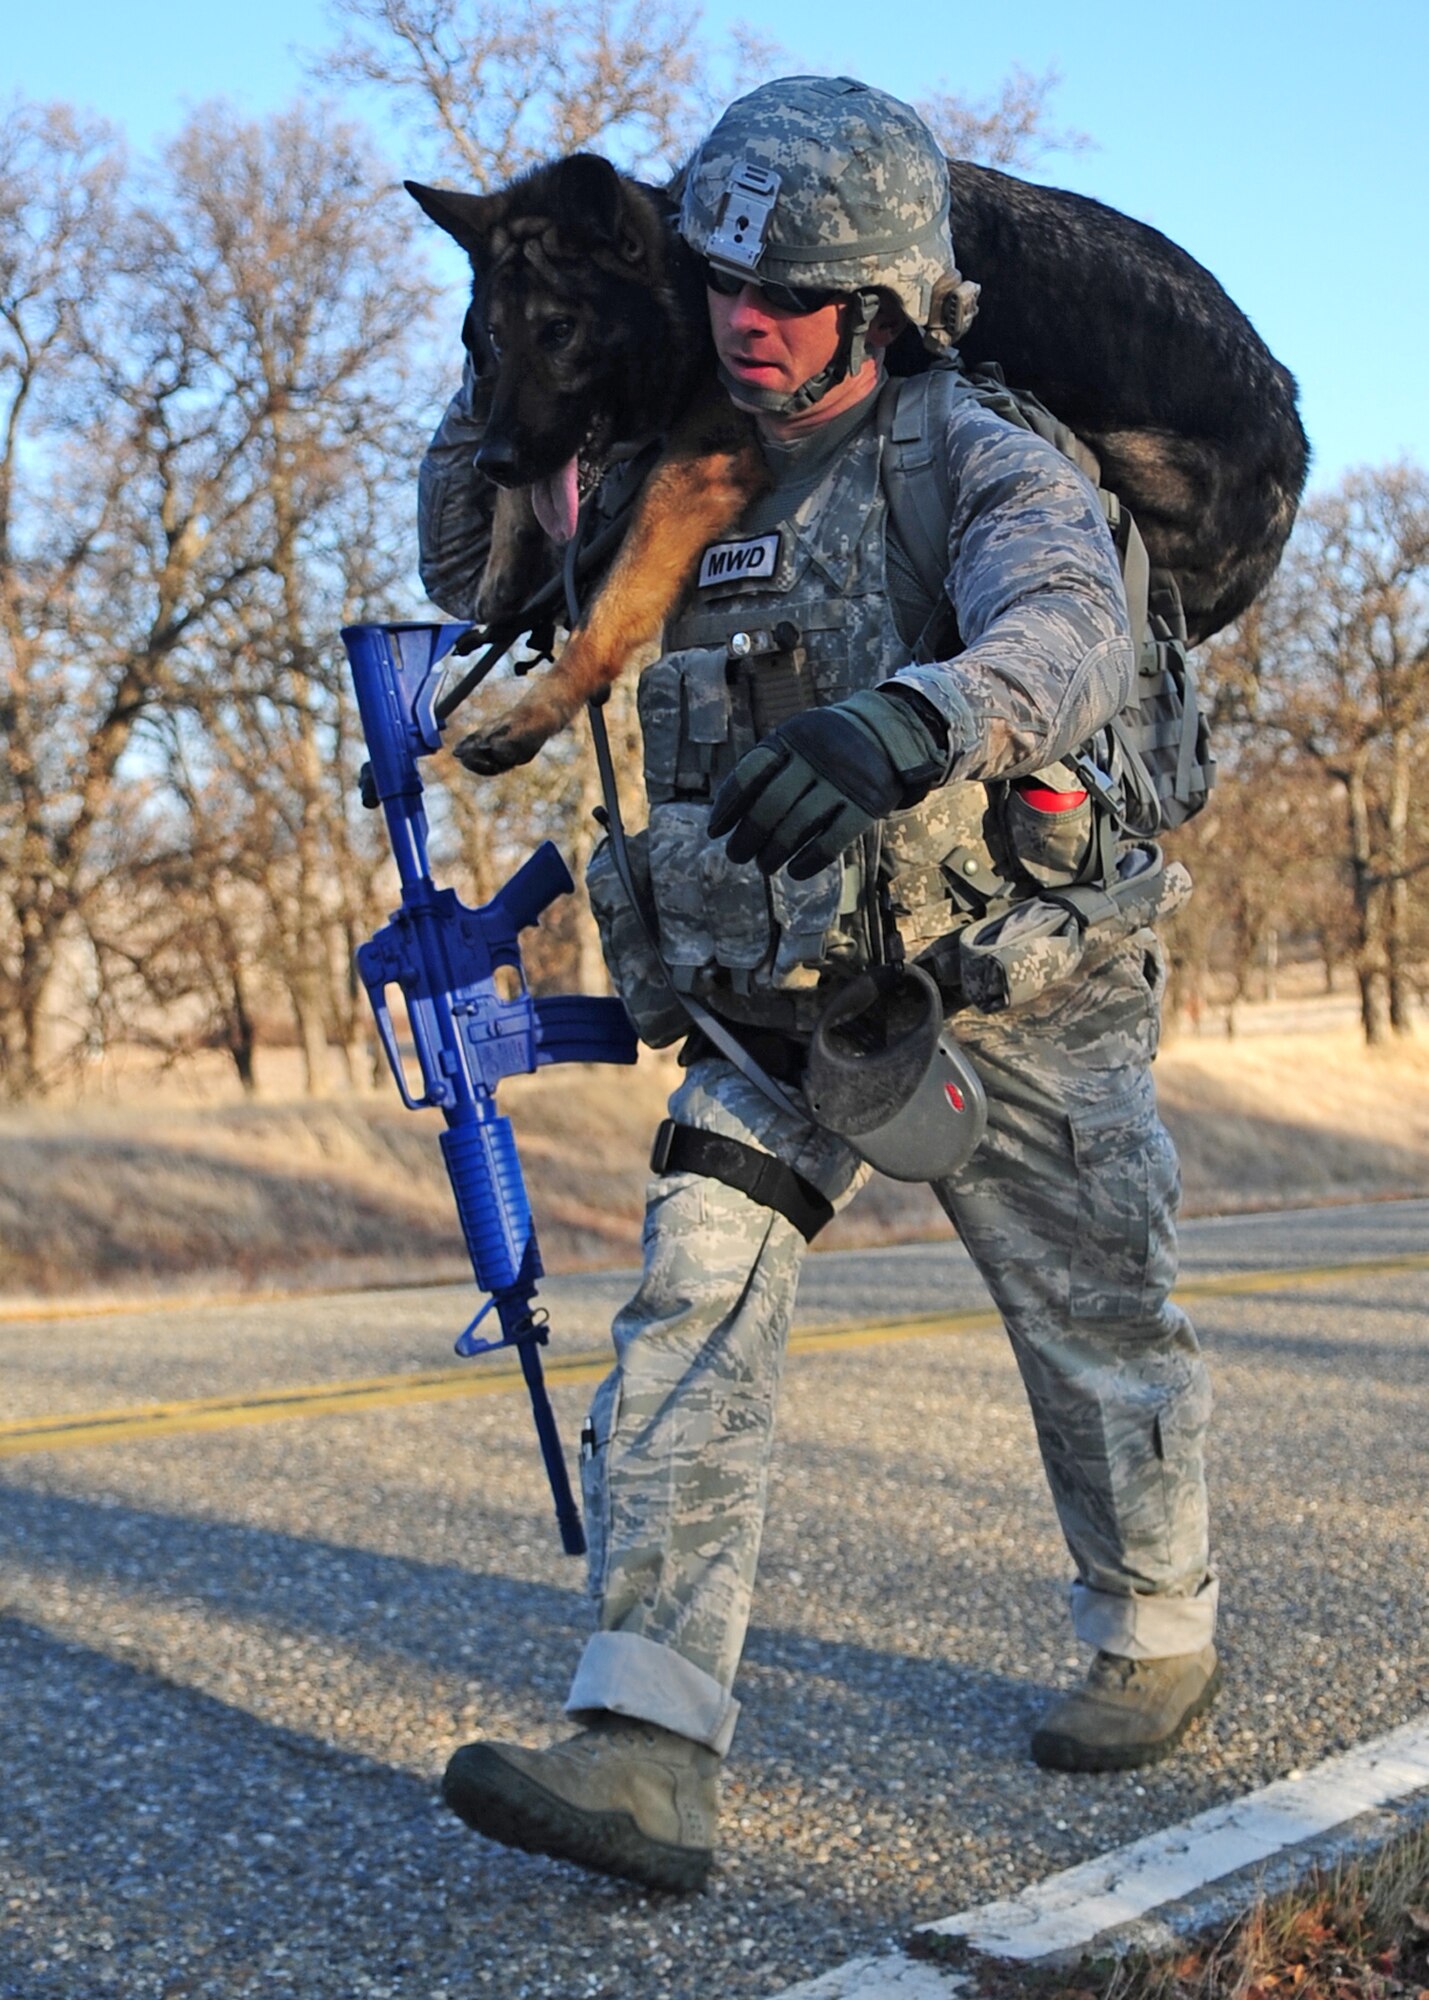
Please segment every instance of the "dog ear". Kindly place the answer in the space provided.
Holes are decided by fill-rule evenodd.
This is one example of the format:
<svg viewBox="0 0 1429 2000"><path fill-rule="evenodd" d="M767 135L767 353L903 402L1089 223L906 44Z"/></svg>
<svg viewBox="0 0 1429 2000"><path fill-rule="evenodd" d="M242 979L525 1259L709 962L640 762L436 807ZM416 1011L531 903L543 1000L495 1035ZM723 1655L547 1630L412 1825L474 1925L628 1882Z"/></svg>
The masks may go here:
<svg viewBox="0 0 1429 2000"><path fill-rule="evenodd" d="M500 195L485 196L432 187L407 180L403 185L431 220L448 233L473 258L483 251L500 210L502 199Z"/></svg>
<svg viewBox="0 0 1429 2000"><path fill-rule="evenodd" d="M632 266L642 263L646 255L644 239L630 212L625 183L611 163L597 154L577 153L559 162L556 168L556 195L563 226L594 243L597 247L611 249Z"/></svg>

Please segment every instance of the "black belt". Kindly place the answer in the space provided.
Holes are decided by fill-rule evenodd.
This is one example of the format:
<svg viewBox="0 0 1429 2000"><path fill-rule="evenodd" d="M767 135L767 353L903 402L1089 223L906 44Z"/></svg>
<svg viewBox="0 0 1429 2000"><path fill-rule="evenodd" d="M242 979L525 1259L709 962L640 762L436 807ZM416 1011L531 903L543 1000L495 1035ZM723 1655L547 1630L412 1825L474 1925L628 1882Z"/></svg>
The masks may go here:
<svg viewBox="0 0 1429 2000"><path fill-rule="evenodd" d="M658 1129L651 1157L651 1170L657 1174L689 1172L715 1179L785 1217L809 1242L834 1216L833 1206L812 1183L772 1156L731 1137L709 1133L666 1118Z"/></svg>

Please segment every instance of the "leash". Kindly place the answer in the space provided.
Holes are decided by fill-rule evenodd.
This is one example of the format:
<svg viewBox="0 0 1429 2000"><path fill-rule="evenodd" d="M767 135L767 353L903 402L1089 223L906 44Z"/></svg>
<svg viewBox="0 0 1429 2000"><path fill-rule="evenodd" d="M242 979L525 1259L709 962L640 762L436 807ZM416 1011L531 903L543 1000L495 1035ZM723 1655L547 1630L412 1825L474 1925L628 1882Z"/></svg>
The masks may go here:
<svg viewBox="0 0 1429 2000"><path fill-rule="evenodd" d="M601 700L592 697L587 708L604 804L596 816L607 832L618 879L636 917L637 923L670 993L707 1040L778 1110L806 1126L812 1122L806 1109L796 1102L758 1063L711 1011L677 987L663 958L630 865L616 777ZM562 571L566 612L572 631L580 623L581 609L578 587L578 554L589 501L582 505L573 537L567 545Z"/></svg>

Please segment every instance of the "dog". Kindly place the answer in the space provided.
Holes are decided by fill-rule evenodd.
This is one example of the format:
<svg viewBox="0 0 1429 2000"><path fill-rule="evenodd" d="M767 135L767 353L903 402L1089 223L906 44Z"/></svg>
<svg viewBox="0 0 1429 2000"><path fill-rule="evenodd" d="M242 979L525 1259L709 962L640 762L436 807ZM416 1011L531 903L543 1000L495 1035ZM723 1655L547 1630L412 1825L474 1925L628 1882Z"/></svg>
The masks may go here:
<svg viewBox="0 0 1429 2000"><path fill-rule="evenodd" d="M704 548L727 533L767 481L751 422L717 387L702 265L676 232L680 177L665 189L630 179L597 155L577 154L531 171L502 190L483 196L405 183L417 203L469 254L474 282L462 338L477 375L484 429L474 464L492 483L492 540L476 611L482 625L508 620L552 573L553 557L575 532L579 504L612 459L658 437L664 443L609 571L558 659L502 720L457 746L460 761L486 775L526 762L652 640L688 585ZM1211 274L1159 232L1091 199L964 162L950 162L951 228L959 264L946 289L948 324L966 366L997 362L1012 385L1032 392L1088 445L1140 529L1153 565L1176 577L1192 645L1209 637L1248 607L1272 575L1293 522L1309 461L1294 382ZM887 356L894 373L928 364L917 328L906 328Z"/></svg>

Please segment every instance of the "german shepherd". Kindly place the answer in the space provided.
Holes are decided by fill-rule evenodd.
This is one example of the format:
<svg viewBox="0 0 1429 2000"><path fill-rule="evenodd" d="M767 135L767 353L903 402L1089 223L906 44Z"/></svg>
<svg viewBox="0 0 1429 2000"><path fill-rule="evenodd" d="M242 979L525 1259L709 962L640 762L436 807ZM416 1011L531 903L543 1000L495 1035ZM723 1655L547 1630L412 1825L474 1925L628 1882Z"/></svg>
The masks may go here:
<svg viewBox="0 0 1429 2000"><path fill-rule="evenodd" d="M485 197L405 183L422 208L469 253L474 283L462 335L478 376L486 426L474 463L493 483L492 541L476 612L482 624L513 614L552 572L552 552L573 536L579 503L613 455L657 437L665 441L610 571L557 662L495 726L457 746L462 762L487 774L525 762L652 639L688 584L703 549L730 529L766 480L750 419L734 409L715 379L702 265L674 230L680 182L662 189L628 179L597 155L577 154L534 171ZM976 316L957 340L965 364L1000 363L1007 381L1038 396L1096 453L1104 483L1130 507L1154 565L1176 576L1193 645L1244 611L1271 577L1291 528L1309 462L1294 383L1212 275L1159 232L1085 196L1035 185L968 162L949 163L952 237L961 270L981 288ZM917 329L907 329L888 354L894 373L926 366ZM950 281L949 314L969 290Z"/></svg>

